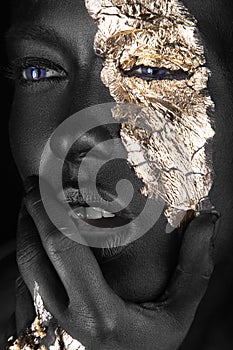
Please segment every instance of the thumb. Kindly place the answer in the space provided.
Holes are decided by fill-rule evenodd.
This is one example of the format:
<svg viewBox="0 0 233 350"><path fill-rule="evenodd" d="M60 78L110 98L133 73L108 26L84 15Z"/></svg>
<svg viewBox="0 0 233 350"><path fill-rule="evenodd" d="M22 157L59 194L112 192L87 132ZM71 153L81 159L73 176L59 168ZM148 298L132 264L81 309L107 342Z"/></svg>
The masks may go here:
<svg viewBox="0 0 233 350"><path fill-rule="evenodd" d="M189 225L184 234L179 258L179 262L166 293L166 308L169 313L173 314L177 321L182 327L182 329L188 331L194 318L198 306L206 291L214 266L212 257L213 251L213 242L216 231L216 223L219 217L216 213L204 213L194 219Z"/></svg>
<svg viewBox="0 0 233 350"><path fill-rule="evenodd" d="M178 268L179 269L186 273L197 275L199 275L208 279L211 275L213 271L213 261L212 257L213 253L213 246L214 240L216 233L216 225L220 215L214 212L212 213L204 213L197 217L191 222L187 228L183 238L182 245L180 251L179 259Z"/></svg>

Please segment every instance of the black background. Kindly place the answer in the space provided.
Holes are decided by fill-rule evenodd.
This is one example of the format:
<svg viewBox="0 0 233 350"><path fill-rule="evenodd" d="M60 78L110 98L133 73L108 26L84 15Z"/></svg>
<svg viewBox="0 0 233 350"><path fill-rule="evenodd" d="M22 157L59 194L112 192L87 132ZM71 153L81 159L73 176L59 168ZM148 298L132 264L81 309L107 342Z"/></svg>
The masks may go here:
<svg viewBox="0 0 233 350"><path fill-rule="evenodd" d="M4 243L10 239L15 237L17 215L22 194L20 178L19 177L18 172L14 163L10 148L8 134L8 126L13 90L10 81L5 76L5 69L7 65L7 59L5 49L4 34L8 27L10 22L9 9L9 4L5 4L5 10L1 9L1 16L0 25L1 37L0 41L1 49L0 62L1 106L1 173L1 216L1 224L0 244Z"/></svg>
<svg viewBox="0 0 233 350"><path fill-rule="evenodd" d="M1 122L1 160L0 162L1 166L0 170L1 178L1 204L0 208L1 214L0 249L0 329L1 327L1 323L14 311L15 305L15 280L18 274L15 256L15 247L17 220L18 213L22 197L22 187L19 175L12 156L9 143L8 131L8 127L13 90L9 80L5 76L5 69L7 65L7 60L5 48L4 34L8 27L10 22L9 10L10 4L5 2L4 9L1 5L0 18L0 48L1 52L0 57L0 64L1 110L0 114Z"/></svg>
<svg viewBox="0 0 233 350"><path fill-rule="evenodd" d="M10 22L9 9L9 3L4 2L5 8L2 7L0 13L0 39L1 53L0 57L1 111L1 207L0 260L0 277L1 281L0 294L1 307L0 314L0 325L9 309L13 312L14 308L14 281L17 275L15 256L15 242L17 222L17 217L23 193L21 181L11 153L8 136L8 125L13 91L10 82L4 76L4 71L7 61L5 52L4 33L8 27ZM194 325L191 331L190 335L184 343L181 349L197 350L233 350L233 305L232 301L233 295L233 259L223 262L217 268L219 273L218 285L214 286L208 296L207 311L213 303L213 313L207 315L204 318L197 315L196 323L198 327ZM216 309L214 303L216 299L219 301ZM219 298L215 295L219 292ZM232 248L232 258L233 256L233 246ZM233 50L230 47L229 52ZM201 309L205 309L204 305ZM203 332L199 331L203 328Z"/></svg>

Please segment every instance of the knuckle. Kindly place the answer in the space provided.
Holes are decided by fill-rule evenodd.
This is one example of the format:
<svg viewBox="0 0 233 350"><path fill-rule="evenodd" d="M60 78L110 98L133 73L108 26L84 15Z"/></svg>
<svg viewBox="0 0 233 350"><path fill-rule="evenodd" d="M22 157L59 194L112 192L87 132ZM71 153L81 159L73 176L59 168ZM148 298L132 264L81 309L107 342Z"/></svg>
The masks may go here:
<svg viewBox="0 0 233 350"><path fill-rule="evenodd" d="M18 294L23 294L25 289L25 283L22 277L23 276L19 276L16 280L15 284L16 290Z"/></svg>
<svg viewBox="0 0 233 350"><path fill-rule="evenodd" d="M47 230L43 230L43 236L41 237L43 242L49 250L53 251L54 250L55 240L55 235L56 233L54 227L51 225L50 225L45 229Z"/></svg>
<svg viewBox="0 0 233 350"><path fill-rule="evenodd" d="M112 314L111 315L104 313L100 312L99 314L94 310L90 311L85 308L83 310L79 309L79 327L81 327L84 333L91 337L95 344L104 345L102 344L107 344L111 343L115 333L117 325L114 318ZM77 314L73 317L77 319ZM69 321L73 318L69 317Z"/></svg>
<svg viewBox="0 0 233 350"><path fill-rule="evenodd" d="M31 265L35 264L37 259L39 255L39 252L36 250L34 245L32 244L26 248L18 250L16 256L17 263L20 269L24 270L26 267L26 269L30 267Z"/></svg>
<svg viewBox="0 0 233 350"><path fill-rule="evenodd" d="M61 244L60 241L60 236L58 231L51 221L47 222L46 221L46 226L45 224L43 228L42 226L40 231L41 233L41 238L46 247L52 251L54 250L57 242L59 241L59 244L57 245Z"/></svg>
<svg viewBox="0 0 233 350"><path fill-rule="evenodd" d="M57 229L53 228L46 234L45 241L47 248L48 252L51 254L57 254L66 252L71 254L72 255L75 247L75 243L60 232Z"/></svg>
<svg viewBox="0 0 233 350"><path fill-rule="evenodd" d="M108 343L114 336L115 332L117 328L117 324L116 319L113 314L110 314L105 312L105 313L98 318L95 319L93 330L93 335L100 344Z"/></svg>
<svg viewBox="0 0 233 350"><path fill-rule="evenodd" d="M41 207L42 203L42 199L40 198L31 198L29 194L29 197L26 197L25 200L26 205L29 212L33 215L37 215L37 214Z"/></svg>

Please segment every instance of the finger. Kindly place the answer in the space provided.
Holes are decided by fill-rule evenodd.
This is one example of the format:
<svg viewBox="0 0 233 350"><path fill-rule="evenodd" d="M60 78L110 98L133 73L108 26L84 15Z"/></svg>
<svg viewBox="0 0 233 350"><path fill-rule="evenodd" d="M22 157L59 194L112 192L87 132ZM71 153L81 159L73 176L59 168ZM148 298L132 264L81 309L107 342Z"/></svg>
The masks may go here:
<svg viewBox="0 0 233 350"><path fill-rule="evenodd" d="M207 213L209 214L203 214L193 220L189 225L184 235L180 252L179 262L170 285L165 293L166 305L165 310L172 314L184 330L188 330L194 318L198 306L206 291L214 267L212 258L213 252L213 238L216 233L215 229L218 216L215 214Z"/></svg>
<svg viewBox="0 0 233 350"><path fill-rule="evenodd" d="M90 285L93 281L93 275L95 275L96 279L95 283L98 283L98 278L101 288L105 283L100 268L92 252L89 247L80 244L68 238L79 234L75 225L68 215L62 204L56 200L50 188L48 186L48 194L51 206L56 209L57 222L57 226L60 225L60 228L55 226L51 221L46 212L42 202L39 189L36 183L34 189L30 191L25 198L25 202L28 211L32 217L38 229L42 243L50 259L57 270L57 272L66 286L68 291L75 282L77 288L80 284L79 280L76 284L77 276L84 284L86 280ZM77 298L77 293L74 294Z"/></svg>
<svg viewBox="0 0 233 350"><path fill-rule="evenodd" d="M51 194L50 205L57 210L58 220L61 229L56 228L49 218L45 210L42 202L37 184L35 182L34 187L30 185L30 190L25 199L25 204L39 232L44 247L51 261L63 283L69 296L71 306L75 305L79 320L79 330L86 331L90 326L93 330L96 325L101 326L104 330L104 318L107 322L114 317L114 313L119 305L122 301L115 295L107 284L103 276L99 266L92 252L89 247L79 244L68 238L63 233L65 229L68 236L72 236L76 230L76 227L61 204L55 199L53 194ZM64 319L58 304L57 307L51 311L55 317L59 320L62 326ZM72 335L72 328L69 330Z"/></svg>
<svg viewBox="0 0 233 350"><path fill-rule="evenodd" d="M118 331L127 332L126 343L130 344L134 342L133 337L140 343L154 336L159 342L158 349L162 349L171 344L180 344L192 322L198 305L206 290L212 270L210 242L214 231L214 217L210 215L203 215L193 221L189 226L185 234L180 254L180 260L174 278L167 291L165 301L159 305L155 302L151 310L145 307L141 308L130 304L126 305L114 294L107 285L96 261L90 249L74 242L65 237L60 231L65 228L71 237L75 230L66 212L51 195L51 205L57 208L59 217L60 230L53 225L47 215L40 197L38 186L33 186L26 197L27 208L35 223L46 251L66 287L69 296L78 307L79 327L80 334L88 328L85 319L91 320L92 328L99 324L104 330L109 329L109 322L112 326L117 318ZM62 323L62 316L58 308L54 313ZM144 336L139 339L136 335L141 334L142 326L144 331ZM76 329L70 327L71 335L75 335ZM122 320L123 329L119 324L119 316ZM160 335L165 333L169 336L166 339Z"/></svg>
<svg viewBox="0 0 233 350"><path fill-rule="evenodd" d="M152 303L144 303L139 306L129 305L128 310L128 319L127 326L132 328L132 319L137 320L137 325L133 327L133 331L127 332L128 344L132 344L136 339L138 344L147 344L148 340L153 338L156 339L156 349L161 350L170 348L176 349L180 346L188 331L193 321L198 306L206 291L213 270L212 251L212 240L215 233L215 228L217 217L215 214L204 214L192 221L185 232L180 252L179 262L172 279L166 291L160 301ZM145 345L143 348L147 349Z"/></svg>
<svg viewBox="0 0 233 350"><path fill-rule="evenodd" d="M29 290L26 285L22 277L20 276L16 281L16 310L15 314L16 316L16 322L17 334L20 335L25 329L31 325L34 320L36 316L33 300Z"/></svg>
<svg viewBox="0 0 233 350"><path fill-rule="evenodd" d="M19 217L17 235L17 260L20 272L29 290L32 297L34 296L35 281L39 284L41 293L43 292L45 302L52 308L57 308L59 304L59 309L65 308L67 304L67 296L64 288L59 278L44 249L35 225L31 217L28 213L25 207L23 207ZM27 323L28 318L26 318Z"/></svg>

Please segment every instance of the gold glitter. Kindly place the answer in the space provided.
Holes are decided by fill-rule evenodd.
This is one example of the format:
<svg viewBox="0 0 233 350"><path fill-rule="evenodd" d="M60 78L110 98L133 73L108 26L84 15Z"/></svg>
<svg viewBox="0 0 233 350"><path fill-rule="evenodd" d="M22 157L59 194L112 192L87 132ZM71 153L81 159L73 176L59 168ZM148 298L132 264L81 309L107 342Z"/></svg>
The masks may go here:
<svg viewBox="0 0 233 350"><path fill-rule="evenodd" d="M15 340L11 337L8 342L6 349L11 350L85 350L85 347L77 340L73 338L64 330L60 327L55 324L53 317L50 312L45 309L43 301L39 293L39 286L37 282L35 282L34 293L34 305L37 316L31 326L23 332L23 333L19 338ZM50 340L46 339L48 332L50 335Z"/></svg>
<svg viewBox="0 0 233 350"><path fill-rule="evenodd" d="M94 48L97 54L104 57L105 61L101 76L103 82L109 89L110 93L118 104L113 111L113 117L122 122L121 137L128 154L128 159L138 176L145 184L142 193L151 198L163 198L168 206L165 212L170 224L174 227L178 226L187 210L199 210L205 205L212 205L206 199L212 186L213 174L210 142L214 135L208 112L213 111L214 106L207 89L207 84L210 72L205 63L204 49L198 32L196 19L190 14L183 4L176 0L129 0L86 0L86 6L90 14L97 24L98 28L94 43ZM157 72L162 69L169 72L170 77L158 79L140 75L136 70L141 67L149 68Z"/></svg>

